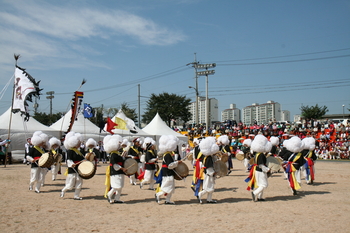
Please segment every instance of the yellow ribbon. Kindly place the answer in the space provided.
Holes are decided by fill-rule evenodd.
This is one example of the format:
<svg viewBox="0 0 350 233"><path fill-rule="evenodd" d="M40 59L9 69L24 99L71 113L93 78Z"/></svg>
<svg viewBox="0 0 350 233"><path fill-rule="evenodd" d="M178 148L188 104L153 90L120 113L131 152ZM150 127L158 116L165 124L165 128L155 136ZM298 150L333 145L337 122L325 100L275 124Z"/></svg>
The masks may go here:
<svg viewBox="0 0 350 233"><path fill-rule="evenodd" d="M104 197L107 198L107 195L110 189L110 166L107 166L106 171L106 175L105 184L106 188L105 190Z"/></svg>
<svg viewBox="0 0 350 233"><path fill-rule="evenodd" d="M33 147L38 150L41 154L44 154L46 152L40 148L41 147L35 146Z"/></svg>

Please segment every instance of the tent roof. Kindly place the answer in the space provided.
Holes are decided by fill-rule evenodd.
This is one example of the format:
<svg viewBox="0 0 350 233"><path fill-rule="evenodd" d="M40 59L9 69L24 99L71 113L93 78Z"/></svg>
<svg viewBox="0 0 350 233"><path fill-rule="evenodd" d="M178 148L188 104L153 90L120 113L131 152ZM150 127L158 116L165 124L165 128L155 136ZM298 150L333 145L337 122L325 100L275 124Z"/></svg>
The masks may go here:
<svg viewBox="0 0 350 233"><path fill-rule="evenodd" d="M185 136L181 134L176 132L168 126L167 125L161 118L158 113L156 115L148 125L143 128L143 131L152 135L158 135L156 136L167 135L173 135L184 141L187 141L187 136Z"/></svg>
<svg viewBox="0 0 350 233"><path fill-rule="evenodd" d="M78 113L77 119L74 123L72 127L71 131L77 132L83 134L100 134L100 128L94 124L88 119L84 118L83 114L82 113ZM72 113L70 109L63 117L49 127L63 132L67 132L69 126ZM106 135L109 133L102 132Z"/></svg>

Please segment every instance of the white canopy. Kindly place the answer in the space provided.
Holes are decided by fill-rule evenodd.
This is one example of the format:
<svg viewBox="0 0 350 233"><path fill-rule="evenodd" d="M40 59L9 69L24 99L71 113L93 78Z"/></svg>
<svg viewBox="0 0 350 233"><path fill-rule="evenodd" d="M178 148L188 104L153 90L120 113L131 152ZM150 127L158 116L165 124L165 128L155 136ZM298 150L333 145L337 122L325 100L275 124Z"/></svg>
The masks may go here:
<svg viewBox="0 0 350 233"><path fill-rule="evenodd" d="M126 116L122 110L119 110L117 114L113 117L110 119L114 122L116 122L116 119L117 117L125 121L127 125L128 130L117 129L113 129L113 132L125 138L127 138L131 141L133 138L138 137L151 137L153 136L149 134L137 127L133 121L130 118L126 117ZM133 133L129 130L131 130L136 133ZM106 131L106 124L104 128Z"/></svg>
<svg viewBox="0 0 350 233"><path fill-rule="evenodd" d="M82 134L85 140L89 139L87 138L92 138L98 142L98 141L102 141L104 136L109 135L109 133L101 131L103 132L100 133L100 128L94 124L88 119L84 117L82 113L78 113L77 119L73 124L71 131L73 131ZM67 131L69 126L72 113L70 109L63 117L49 127L56 130L57 130L63 133Z"/></svg>
<svg viewBox="0 0 350 233"><path fill-rule="evenodd" d="M12 117L10 131L10 141L11 139L10 148L11 151L16 150L24 150L26 141L26 139L32 136L35 131L41 131L46 134L50 137L55 137L60 138L60 132L57 130L44 125L39 122L32 117L30 117L28 121L24 121L20 113L15 113L11 113L11 107L7 111L0 116L0 138L3 140L8 138L9 126L10 118L12 114Z"/></svg>
<svg viewBox="0 0 350 233"><path fill-rule="evenodd" d="M151 135L156 135L157 142L162 135L173 135L175 136L185 143L187 143L188 139L187 136L185 136L181 134L176 132L168 126L167 125L161 118L158 113L156 115L149 124L142 129L145 132Z"/></svg>

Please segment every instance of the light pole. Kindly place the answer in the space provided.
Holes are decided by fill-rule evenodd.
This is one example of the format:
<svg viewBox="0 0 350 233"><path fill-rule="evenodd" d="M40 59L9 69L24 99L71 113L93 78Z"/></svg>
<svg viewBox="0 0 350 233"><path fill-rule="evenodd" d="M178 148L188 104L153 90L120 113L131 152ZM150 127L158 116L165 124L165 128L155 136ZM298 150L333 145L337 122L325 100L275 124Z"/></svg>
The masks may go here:
<svg viewBox="0 0 350 233"><path fill-rule="evenodd" d="M197 64L195 65L197 69L205 69L205 71L203 71L197 72L197 75L200 76L206 76L206 102L205 113L206 127L206 131L208 134L209 124L209 106L208 89L208 75L212 75L215 74L215 70L208 70L208 68L212 68L216 67L216 63L211 63L213 64Z"/></svg>
<svg viewBox="0 0 350 233"><path fill-rule="evenodd" d="M45 98L50 99L50 120L49 122L51 125L52 121L52 99L54 98L53 94L56 92L53 91L49 91L51 92L46 92L47 95L50 95Z"/></svg>
<svg viewBox="0 0 350 233"><path fill-rule="evenodd" d="M343 119L345 119L344 109L345 105L344 104L342 105L343 111Z"/></svg>
<svg viewBox="0 0 350 233"><path fill-rule="evenodd" d="M198 124L199 120L198 109L198 101L199 93L197 88L190 86L188 87L191 88L195 90L196 94L196 101L195 108L195 112L194 116L195 114L195 121L194 119L195 122L193 123Z"/></svg>

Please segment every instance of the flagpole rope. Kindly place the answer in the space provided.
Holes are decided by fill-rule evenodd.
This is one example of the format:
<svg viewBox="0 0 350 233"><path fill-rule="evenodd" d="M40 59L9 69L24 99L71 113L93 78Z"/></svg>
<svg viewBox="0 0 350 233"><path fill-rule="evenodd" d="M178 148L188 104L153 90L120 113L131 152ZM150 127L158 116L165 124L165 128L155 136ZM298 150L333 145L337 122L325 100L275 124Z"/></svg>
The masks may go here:
<svg viewBox="0 0 350 233"><path fill-rule="evenodd" d="M13 74L9 81L8 81L0 93L1 97L0 95L0 100L1 100L5 93L8 88L12 82L13 78L14 78L14 74Z"/></svg>

